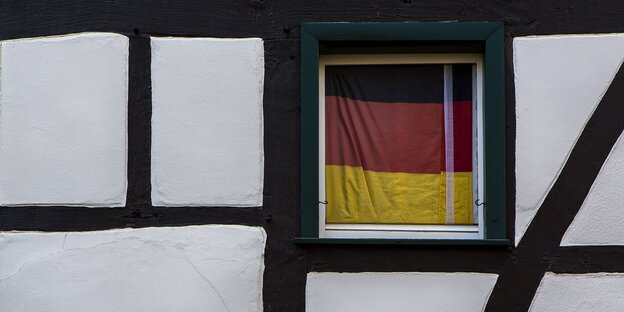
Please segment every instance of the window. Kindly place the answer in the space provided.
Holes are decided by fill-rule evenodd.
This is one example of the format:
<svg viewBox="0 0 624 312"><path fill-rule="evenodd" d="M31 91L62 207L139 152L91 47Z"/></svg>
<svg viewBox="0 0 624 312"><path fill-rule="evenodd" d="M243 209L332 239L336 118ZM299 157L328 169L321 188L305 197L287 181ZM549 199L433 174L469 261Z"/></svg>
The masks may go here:
<svg viewBox="0 0 624 312"><path fill-rule="evenodd" d="M363 242L386 243L394 241L422 243L431 238L436 242L505 243L505 207L503 57L502 25L497 23L314 23L302 26L302 236L298 242Z"/></svg>
<svg viewBox="0 0 624 312"><path fill-rule="evenodd" d="M479 154L479 132L482 128L476 119L482 109L482 69L481 54L420 54L359 55L320 55L319 71L319 237L340 238L382 237L387 238L482 238L483 230L479 227L480 207L473 199L479 199Z"/></svg>

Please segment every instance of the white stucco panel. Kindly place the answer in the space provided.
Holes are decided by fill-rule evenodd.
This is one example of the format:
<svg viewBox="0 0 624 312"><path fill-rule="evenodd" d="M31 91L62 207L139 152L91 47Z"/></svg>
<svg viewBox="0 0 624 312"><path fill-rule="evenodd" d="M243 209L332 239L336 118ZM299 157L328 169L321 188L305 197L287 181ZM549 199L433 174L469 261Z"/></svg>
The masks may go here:
<svg viewBox="0 0 624 312"><path fill-rule="evenodd" d="M266 236L262 228L239 226L210 225L167 228L128 229L93 232L44 233L13 232L0 234L0 311L163 311L204 311L225 312L262 311L262 279L264 267L263 258Z"/></svg>
<svg viewBox="0 0 624 312"><path fill-rule="evenodd" d="M498 276L494 274L474 273L380 273L365 272L367 273L309 273L307 278L306 293L306 312L322 312L343 311L374 312L381 311L408 312L425 311L430 312L483 311Z"/></svg>
<svg viewBox="0 0 624 312"><path fill-rule="evenodd" d="M186 38L152 38L152 102L153 106L152 127L152 201L154 205L170 206L262 206L263 174L263 94L264 62L263 41L257 38L242 39Z"/></svg>
<svg viewBox="0 0 624 312"><path fill-rule="evenodd" d="M621 134L595 180L577 215L567 230L561 242L561 246L588 245L624 245L624 134Z"/></svg>
<svg viewBox="0 0 624 312"><path fill-rule="evenodd" d="M5 206L18 205L45 205L124 206L126 197L127 125L128 71L128 38L117 34L97 33L85 33L72 35L4 41L0 43L0 204Z"/></svg>
<svg viewBox="0 0 624 312"><path fill-rule="evenodd" d="M516 207L515 242L519 242L566 161L570 152L582 130L606 91L624 58L624 34L610 34L608 35L574 35L515 38L513 43L515 80L516 110Z"/></svg>
<svg viewBox="0 0 624 312"><path fill-rule="evenodd" d="M558 312L562 311L569 312L605 312L622 311L624 304L624 296L621 295L624 288L624 273L604 273L582 274L556 274L548 271L543 278L529 309L530 312Z"/></svg>

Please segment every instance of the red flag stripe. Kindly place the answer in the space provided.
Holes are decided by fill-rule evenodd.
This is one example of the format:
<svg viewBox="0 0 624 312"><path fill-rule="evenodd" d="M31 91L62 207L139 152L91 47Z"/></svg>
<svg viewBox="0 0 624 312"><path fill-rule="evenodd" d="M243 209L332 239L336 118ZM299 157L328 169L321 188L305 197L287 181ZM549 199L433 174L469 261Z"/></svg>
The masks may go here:
<svg viewBox="0 0 624 312"><path fill-rule="evenodd" d="M326 131L326 165L337 165L360 166L367 170L382 172L433 173L444 171L444 146L443 107L442 103L387 103L357 100L328 95L325 99ZM472 136L471 101L454 102L454 107L456 115L454 127L455 136L455 172L468 172L472 170Z"/></svg>
<svg viewBox="0 0 624 312"><path fill-rule="evenodd" d="M467 172L472 171L472 150L473 146L472 137L472 101L461 101L453 103L453 115L454 161L454 172Z"/></svg>
<svg viewBox="0 0 624 312"><path fill-rule="evenodd" d="M326 131L326 165L338 165L359 166L365 169L380 172L437 173L443 171L443 138L444 134L443 123L443 105L439 103L389 103L355 100L347 98L328 95L325 99Z"/></svg>

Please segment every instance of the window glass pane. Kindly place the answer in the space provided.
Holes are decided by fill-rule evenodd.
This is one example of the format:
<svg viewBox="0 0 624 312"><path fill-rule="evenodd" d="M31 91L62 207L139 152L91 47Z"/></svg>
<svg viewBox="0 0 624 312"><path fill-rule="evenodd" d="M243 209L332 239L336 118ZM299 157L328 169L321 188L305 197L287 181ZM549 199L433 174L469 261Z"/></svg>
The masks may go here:
<svg viewBox="0 0 624 312"><path fill-rule="evenodd" d="M436 65L369 65L327 66L325 70L325 151L327 208L326 217L328 223L418 224L473 224L472 150L473 146L472 105L472 65Z"/></svg>

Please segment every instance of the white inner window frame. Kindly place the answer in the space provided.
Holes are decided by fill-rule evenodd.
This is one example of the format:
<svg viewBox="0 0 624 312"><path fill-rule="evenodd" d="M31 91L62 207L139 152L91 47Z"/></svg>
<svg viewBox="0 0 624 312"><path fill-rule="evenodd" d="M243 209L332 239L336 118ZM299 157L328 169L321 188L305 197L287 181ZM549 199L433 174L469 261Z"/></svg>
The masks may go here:
<svg viewBox="0 0 624 312"><path fill-rule="evenodd" d="M455 53L453 54L359 54L319 55L319 203L319 238L370 238L393 239L484 239L484 215L483 211L484 185L484 163L483 94L483 54L471 54ZM473 210L476 215L477 224L473 225L404 225L382 224L326 224L325 133L325 67L329 65L395 65L397 64L440 64L444 65L461 64L473 64L473 120L472 125L473 137ZM445 66L445 86L448 79L453 79ZM445 87L445 96L447 91Z"/></svg>

